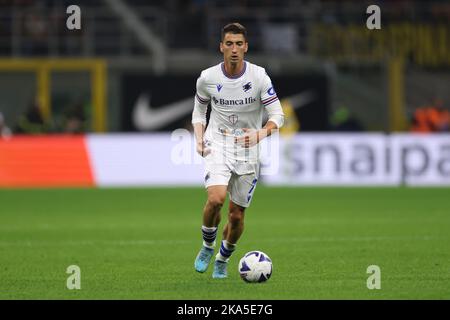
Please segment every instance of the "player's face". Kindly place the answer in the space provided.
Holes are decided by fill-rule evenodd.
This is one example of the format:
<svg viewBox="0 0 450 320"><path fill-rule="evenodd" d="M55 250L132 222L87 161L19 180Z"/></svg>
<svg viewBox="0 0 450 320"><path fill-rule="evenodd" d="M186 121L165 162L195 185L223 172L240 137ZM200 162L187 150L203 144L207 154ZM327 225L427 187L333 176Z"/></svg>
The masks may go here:
<svg viewBox="0 0 450 320"><path fill-rule="evenodd" d="M244 35L240 34L226 33L223 40L220 44L220 50L223 54L225 63L238 65L242 62L244 58L244 54L248 51L248 44L245 40Z"/></svg>

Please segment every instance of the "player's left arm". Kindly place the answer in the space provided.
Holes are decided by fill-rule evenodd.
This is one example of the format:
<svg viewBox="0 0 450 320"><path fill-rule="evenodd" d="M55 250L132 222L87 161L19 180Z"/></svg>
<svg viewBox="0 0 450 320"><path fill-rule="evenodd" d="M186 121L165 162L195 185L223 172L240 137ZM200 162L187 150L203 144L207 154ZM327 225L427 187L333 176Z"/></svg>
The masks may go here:
<svg viewBox="0 0 450 320"><path fill-rule="evenodd" d="M245 133L243 136L236 138L236 142L243 145L245 147L251 147L255 145L265 138L271 135L275 131L282 127L284 123L284 113L280 102L275 91L269 76L265 72L262 83L261 98L261 103L268 113L268 120L264 126L260 130L243 129Z"/></svg>
<svg viewBox="0 0 450 320"><path fill-rule="evenodd" d="M284 123L284 113L280 102L281 101L277 100L265 108L268 114L268 120L262 129L258 130L258 135L259 139L258 142L267 137L271 135L273 131L275 131L282 127Z"/></svg>
<svg viewBox="0 0 450 320"><path fill-rule="evenodd" d="M279 118L276 120L272 119L272 120L269 119L264 126L264 127L258 130L253 129L243 128L245 134L239 137L235 138L235 142L242 145L247 148L254 146L265 138L269 136L274 132L278 130L281 126L278 125L283 117L278 114L276 118Z"/></svg>

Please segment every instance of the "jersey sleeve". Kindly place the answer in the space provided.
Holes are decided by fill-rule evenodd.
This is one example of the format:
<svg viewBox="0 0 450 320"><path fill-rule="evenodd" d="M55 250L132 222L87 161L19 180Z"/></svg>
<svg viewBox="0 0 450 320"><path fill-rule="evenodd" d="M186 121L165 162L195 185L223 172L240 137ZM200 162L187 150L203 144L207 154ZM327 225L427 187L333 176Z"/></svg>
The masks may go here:
<svg viewBox="0 0 450 320"><path fill-rule="evenodd" d="M280 102L275 91L270 78L264 70L264 75L262 79L261 96L261 102L267 112L269 117L268 121L274 122L277 126L278 129L282 127L284 123L284 113Z"/></svg>
<svg viewBox="0 0 450 320"><path fill-rule="evenodd" d="M266 107L276 101L279 101L271 80L270 78L264 70L264 75L262 76L261 95L261 101L264 107Z"/></svg>
<svg viewBox="0 0 450 320"><path fill-rule="evenodd" d="M194 109L192 115L192 124L197 123L201 123L206 125L206 119L207 107L210 101L210 97L206 87L206 84L204 72L202 72L196 83L196 92L194 100Z"/></svg>
<svg viewBox="0 0 450 320"><path fill-rule="evenodd" d="M204 105L208 105L210 101L210 97L208 91L207 92L206 77L203 71L200 76L197 80L196 87L196 99L199 103Z"/></svg>

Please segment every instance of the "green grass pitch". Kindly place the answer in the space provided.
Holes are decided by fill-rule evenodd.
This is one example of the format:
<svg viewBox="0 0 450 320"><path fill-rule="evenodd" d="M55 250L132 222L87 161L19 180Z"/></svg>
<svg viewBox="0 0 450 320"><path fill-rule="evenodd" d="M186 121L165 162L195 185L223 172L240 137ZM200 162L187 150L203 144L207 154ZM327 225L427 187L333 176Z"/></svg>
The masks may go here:
<svg viewBox="0 0 450 320"><path fill-rule="evenodd" d="M247 211L245 231L230 262L228 279L216 280L211 278L212 268L202 275L194 271L193 262L201 243L201 212L207 195L202 188L61 189L0 190L0 299L219 299L450 299L450 188L271 188L260 185L256 190L252 205ZM262 250L272 258L274 270L271 280L262 284L247 284L240 279L237 269L239 258L249 250ZM81 269L81 290L68 290L66 286L68 265L78 265ZM381 289L370 290L366 287L369 264L381 267ZM227 203L222 210L222 227L226 219Z"/></svg>

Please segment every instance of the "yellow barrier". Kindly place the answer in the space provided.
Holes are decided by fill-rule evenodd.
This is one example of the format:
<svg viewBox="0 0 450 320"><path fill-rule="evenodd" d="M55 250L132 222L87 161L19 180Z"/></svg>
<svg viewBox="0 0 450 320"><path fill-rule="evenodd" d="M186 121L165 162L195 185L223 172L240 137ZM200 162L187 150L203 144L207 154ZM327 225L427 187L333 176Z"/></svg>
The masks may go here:
<svg viewBox="0 0 450 320"><path fill-rule="evenodd" d="M106 93L107 73L106 62L101 59L40 59L14 58L12 59L0 59L0 71L28 72L27 71L35 72L37 76L37 88L39 104L44 118L48 121L51 117L51 95L50 91L51 85L51 78L50 76L52 71L67 71L71 72L80 71L89 71L91 75L91 85L93 112L93 131L98 132L106 132Z"/></svg>
<svg viewBox="0 0 450 320"><path fill-rule="evenodd" d="M389 128L391 132L399 131L403 131L407 130L407 122L405 109L404 76L404 63L403 59L399 58L393 58L389 60L388 67L388 83L389 91L388 89L389 111Z"/></svg>

